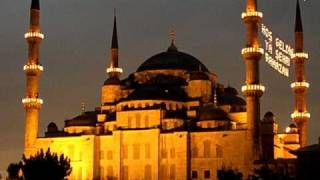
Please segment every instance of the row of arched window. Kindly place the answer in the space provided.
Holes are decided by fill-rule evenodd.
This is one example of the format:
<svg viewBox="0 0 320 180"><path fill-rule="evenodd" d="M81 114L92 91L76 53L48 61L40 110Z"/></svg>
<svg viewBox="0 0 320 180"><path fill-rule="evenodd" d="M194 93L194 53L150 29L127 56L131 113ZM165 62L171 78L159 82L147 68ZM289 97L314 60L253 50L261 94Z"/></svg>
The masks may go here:
<svg viewBox="0 0 320 180"><path fill-rule="evenodd" d="M207 140L203 142L203 152L202 156L199 152L199 147L195 146L191 149L191 152L192 158L201 158L199 157L208 158L223 158L223 147L221 145L217 144L215 146L215 155L212 148L211 143L209 140Z"/></svg>
<svg viewBox="0 0 320 180"><path fill-rule="evenodd" d="M131 148L129 148L128 144L126 144L122 145L122 151L121 149L122 155L122 159L130 159L128 158L137 159L143 159L141 158L150 159L151 157L151 145L148 143L142 144L142 145L139 143L136 143L132 144ZM142 155L141 149L143 148L144 150L144 158ZM129 156L130 154L130 158Z"/></svg>

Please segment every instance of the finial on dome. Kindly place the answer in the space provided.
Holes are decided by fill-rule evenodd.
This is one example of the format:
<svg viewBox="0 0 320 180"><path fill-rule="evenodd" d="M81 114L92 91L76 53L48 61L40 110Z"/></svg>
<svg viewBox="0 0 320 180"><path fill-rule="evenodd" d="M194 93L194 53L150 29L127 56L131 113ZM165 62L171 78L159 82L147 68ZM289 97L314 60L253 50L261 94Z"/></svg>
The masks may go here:
<svg viewBox="0 0 320 180"><path fill-rule="evenodd" d="M217 93L217 87L215 87L214 90L214 107L217 108L218 106Z"/></svg>
<svg viewBox="0 0 320 180"><path fill-rule="evenodd" d="M176 37L176 33L173 25L171 28L170 36L171 42L171 43L175 44Z"/></svg>
<svg viewBox="0 0 320 180"><path fill-rule="evenodd" d="M177 47L175 45L176 37L176 33L174 29L174 25L173 27L172 25L170 33L171 44L169 48L168 47L168 51L178 51Z"/></svg>
<svg viewBox="0 0 320 180"><path fill-rule="evenodd" d="M81 104L81 113L85 113L85 102L82 101Z"/></svg>

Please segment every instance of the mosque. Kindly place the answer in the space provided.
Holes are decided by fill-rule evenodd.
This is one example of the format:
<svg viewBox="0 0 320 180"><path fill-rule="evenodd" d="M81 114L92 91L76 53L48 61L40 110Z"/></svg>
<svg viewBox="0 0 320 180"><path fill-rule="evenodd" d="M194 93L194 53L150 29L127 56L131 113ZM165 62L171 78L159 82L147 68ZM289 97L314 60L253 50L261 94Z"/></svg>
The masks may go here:
<svg viewBox="0 0 320 180"><path fill-rule="evenodd" d="M29 47L28 60L23 69L26 75L26 97L22 100L25 110L25 146L24 153L28 157L40 150L50 148L52 152L63 153L71 159L72 173L68 178L77 180L88 179L114 180L118 179L125 180L131 179L138 180L174 179L178 180L195 179L217 179L217 171L225 167L232 167L246 175L252 172L256 162L263 160L292 159L297 157L289 152L295 150L306 145L307 135L307 125L310 115L307 110L306 93L309 86L305 78L304 69L308 54L304 52L303 43L303 32L299 4L297 3L295 34L295 52L292 59L295 65L295 81L291 85L295 99L295 109L291 116L293 122L284 133L278 131L278 126L272 112L265 113L264 117L260 117L260 98L266 89L259 81L259 62L264 52L259 43L259 28L263 15L257 8L257 0L247 0L245 11L241 14L246 28L246 41L241 52L243 56L246 69L244 85L241 90L245 98L240 97L238 90L230 86L226 86L219 82L218 75L208 69L199 59L178 49L173 36L170 46L164 51L152 56L141 64L136 71L125 78L120 77L123 70L120 66L116 16L114 23L109 62L107 69L107 77L101 88L101 102L93 111L84 111L77 116L66 120L63 128L59 129L53 122L48 125L45 135L38 135L39 113L43 101L39 95L39 78L44 69L40 62L39 55L40 44L44 37L40 30L40 7L39 0L32 0L30 14L30 24L29 29L25 36Z"/></svg>

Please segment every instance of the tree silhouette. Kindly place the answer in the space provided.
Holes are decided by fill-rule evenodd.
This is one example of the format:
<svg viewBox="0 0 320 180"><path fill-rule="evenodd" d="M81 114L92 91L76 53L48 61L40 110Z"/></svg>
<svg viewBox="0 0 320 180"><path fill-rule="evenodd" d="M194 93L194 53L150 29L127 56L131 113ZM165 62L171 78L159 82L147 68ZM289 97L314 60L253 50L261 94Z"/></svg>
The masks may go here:
<svg viewBox="0 0 320 180"><path fill-rule="evenodd" d="M249 180L295 180L295 178L290 176L291 175L286 172L280 171L278 171L274 169L270 169L267 165L264 165L257 169L255 169L255 175L251 175L253 176L249 177Z"/></svg>
<svg viewBox="0 0 320 180"><path fill-rule="evenodd" d="M42 149L37 154L28 158L26 158L23 154L23 157L21 163L21 169L25 180L63 180L63 179L71 174L72 169L70 165L70 159L66 157L62 154L59 156L55 153L51 153L49 148L45 153L44 153Z"/></svg>
<svg viewBox="0 0 320 180"><path fill-rule="evenodd" d="M21 168L20 164L12 163L8 166L7 170L8 174L8 179L11 180L18 180L22 178L19 176L20 166Z"/></svg>
<svg viewBox="0 0 320 180"><path fill-rule="evenodd" d="M223 167L223 168L217 171L217 176L219 180L242 180L243 174L237 170L231 169L232 168L227 169Z"/></svg>

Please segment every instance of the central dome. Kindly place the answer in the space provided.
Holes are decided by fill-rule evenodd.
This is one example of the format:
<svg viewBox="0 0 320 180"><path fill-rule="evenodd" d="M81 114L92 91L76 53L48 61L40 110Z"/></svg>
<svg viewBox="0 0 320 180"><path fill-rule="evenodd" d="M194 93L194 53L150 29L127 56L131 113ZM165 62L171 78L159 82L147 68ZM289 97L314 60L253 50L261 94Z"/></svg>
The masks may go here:
<svg viewBox="0 0 320 180"><path fill-rule="evenodd" d="M167 51L155 55L148 59L138 68L137 72L139 72L149 70L167 70L171 69L176 70L185 70L190 72L195 71L199 71L199 69L204 72L208 72L208 70L199 60L192 56L188 54L181 52L179 52L175 47L171 47L174 45L171 45Z"/></svg>

